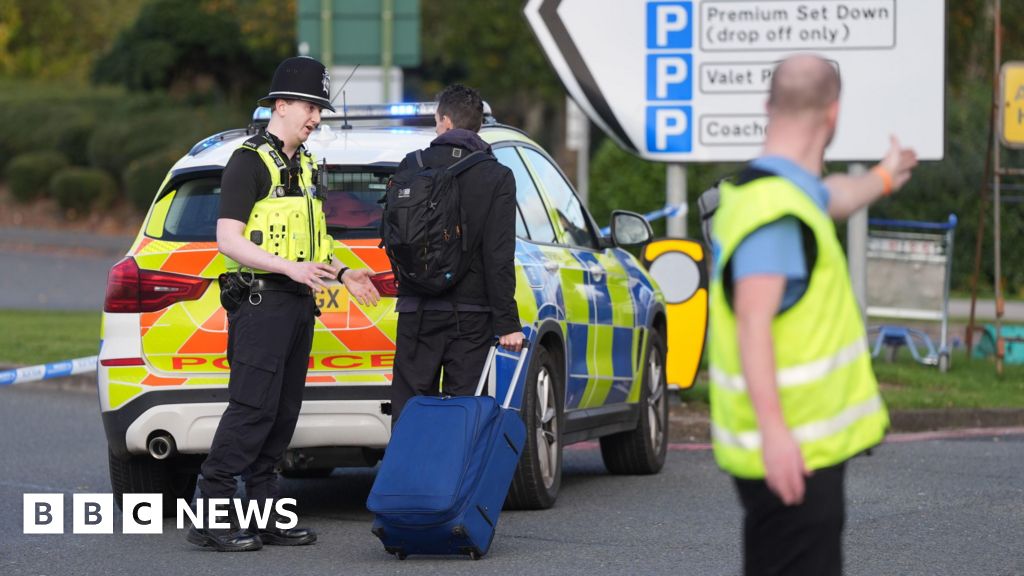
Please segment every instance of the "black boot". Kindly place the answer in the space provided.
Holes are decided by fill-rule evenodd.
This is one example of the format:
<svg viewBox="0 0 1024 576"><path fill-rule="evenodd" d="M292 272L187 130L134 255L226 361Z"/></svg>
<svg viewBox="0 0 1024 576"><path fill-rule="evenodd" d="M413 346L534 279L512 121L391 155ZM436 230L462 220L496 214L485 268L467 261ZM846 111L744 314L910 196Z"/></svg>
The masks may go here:
<svg viewBox="0 0 1024 576"><path fill-rule="evenodd" d="M277 515L273 515L268 523L266 528L259 530L258 536L264 545L296 546L312 544L317 541L317 535L315 531L307 528L295 527L287 529L281 529L277 527L277 522L284 523L286 519L282 516Z"/></svg>
<svg viewBox="0 0 1024 576"><path fill-rule="evenodd" d="M186 538L189 543L205 548L212 548L220 552L237 552L258 551L264 546L259 536L240 526L239 520L232 511L228 516L229 528L198 528L194 526L189 530ZM204 525L210 525L208 516Z"/></svg>

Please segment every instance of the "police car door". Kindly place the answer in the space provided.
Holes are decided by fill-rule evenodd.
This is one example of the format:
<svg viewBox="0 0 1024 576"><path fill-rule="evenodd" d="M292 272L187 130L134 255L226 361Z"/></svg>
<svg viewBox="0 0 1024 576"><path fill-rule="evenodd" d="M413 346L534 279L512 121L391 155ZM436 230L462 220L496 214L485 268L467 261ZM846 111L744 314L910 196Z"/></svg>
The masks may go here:
<svg viewBox="0 0 1024 576"><path fill-rule="evenodd" d="M524 148L524 154L544 188L550 214L558 229L563 276L563 290L568 304L570 291L586 301L587 317L570 318L570 369L566 408L594 409L626 401L632 384L632 303L625 272L614 256L601 250L591 221L566 179L552 161L534 149Z"/></svg>

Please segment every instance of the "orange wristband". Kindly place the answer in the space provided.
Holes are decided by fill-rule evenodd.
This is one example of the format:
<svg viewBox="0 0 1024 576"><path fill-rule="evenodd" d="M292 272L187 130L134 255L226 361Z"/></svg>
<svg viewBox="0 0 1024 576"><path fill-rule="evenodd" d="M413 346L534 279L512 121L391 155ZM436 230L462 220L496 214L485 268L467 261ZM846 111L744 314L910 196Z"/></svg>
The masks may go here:
<svg viewBox="0 0 1024 576"><path fill-rule="evenodd" d="M887 196L892 193L893 189L892 177L888 170L879 164L874 166L871 171L873 173L877 175L883 182L882 196Z"/></svg>

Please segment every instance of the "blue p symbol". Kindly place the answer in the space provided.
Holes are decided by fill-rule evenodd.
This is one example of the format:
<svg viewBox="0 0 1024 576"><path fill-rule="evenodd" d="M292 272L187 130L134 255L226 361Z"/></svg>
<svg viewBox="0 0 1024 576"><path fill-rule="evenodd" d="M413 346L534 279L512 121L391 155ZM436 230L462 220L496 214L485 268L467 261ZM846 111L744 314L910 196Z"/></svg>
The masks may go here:
<svg viewBox="0 0 1024 576"><path fill-rule="evenodd" d="M692 55L688 53L679 54L653 54L647 56L647 100L690 100L692 96L692 82L691 78L692 62Z"/></svg>
<svg viewBox="0 0 1024 576"><path fill-rule="evenodd" d="M649 152L690 152L692 148L692 110L691 106L648 106L646 116L647 147Z"/></svg>
<svg viewBox="0 0 1024 576"><path fill-rule="evenodd" d="M684 2L652 2L647 5L647 49L674 49L683 48L688 49L692 47L692 1Z"/></svg>

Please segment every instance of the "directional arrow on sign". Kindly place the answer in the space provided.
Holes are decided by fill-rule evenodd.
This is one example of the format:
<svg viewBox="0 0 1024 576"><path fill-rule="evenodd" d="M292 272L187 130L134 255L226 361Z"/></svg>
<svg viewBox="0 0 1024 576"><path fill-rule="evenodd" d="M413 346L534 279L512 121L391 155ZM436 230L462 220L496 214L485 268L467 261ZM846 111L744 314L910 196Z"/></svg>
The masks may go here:
<svg viewBox="0 0 1024 576"><path fill-rule="evenodd" d="M693 2L670 2L647 4L643 2L615 0L529 0L524 12L542 47L569 93L587 115L623 148L650 159L671 160L674 153L692 151L692 121L689 110L692 96ZM685 145L673 149L667 139L684 133L686 140ZM665 129L655 131L655 124ZM658 49L652 54L649 47Z"/></svg>
<svg viewBox="0 0 1024 576"><path fill-rule="evenodd" d="M545 53L572 97L587 115L622 147L635 153L639 151L617 117L596 78L585 60L576 39L571 35L559 11L564 0L530 0L524 10L527 18ZM604 19L584 18L580 24L585 27L589 24L598 29ZM596 34L611 46L617 41L606 28L603 34Z"/></svg>

